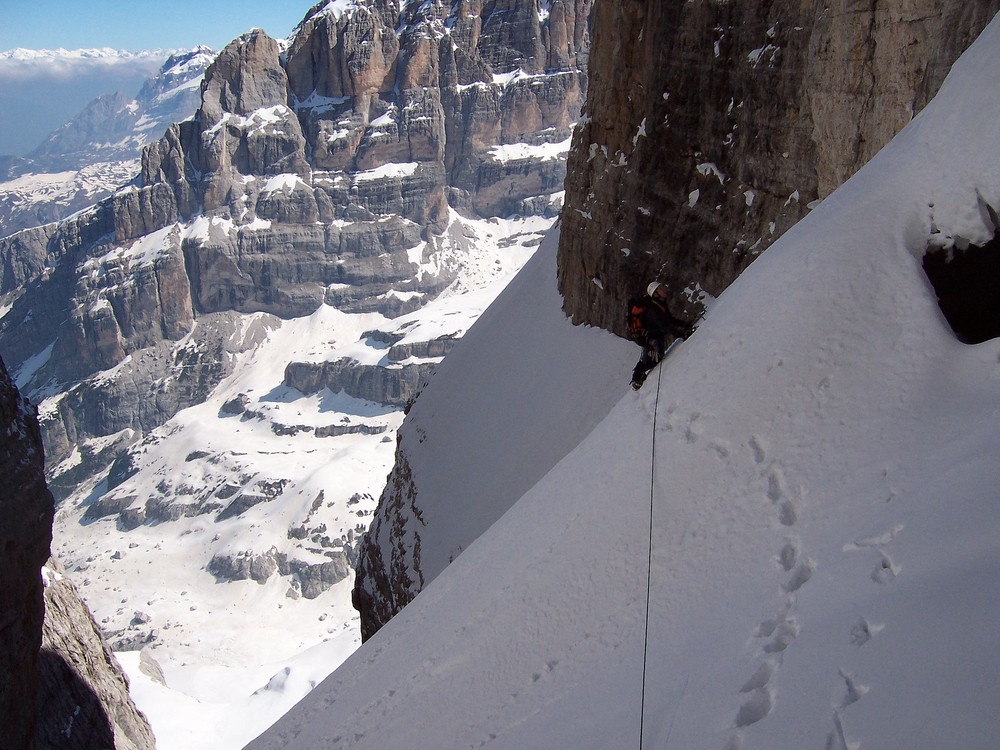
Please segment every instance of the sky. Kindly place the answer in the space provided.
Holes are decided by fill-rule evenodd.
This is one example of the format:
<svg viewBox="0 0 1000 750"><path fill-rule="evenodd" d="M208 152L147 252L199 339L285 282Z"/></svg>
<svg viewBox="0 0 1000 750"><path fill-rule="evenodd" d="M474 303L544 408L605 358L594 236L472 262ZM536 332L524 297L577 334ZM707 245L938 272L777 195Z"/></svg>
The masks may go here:
<svg viewBox="0 0 1000 750"><path fill-rule="evenodd" d="M218 50L250 28L259 27L275 38L285 38L313 4L310 0L298 2L263 0L173 0L168 3L157 0L137 0L126 5L110 0L4 0L0 28L0 52L19 47L31 49L72 49L110 47L132 51L152 49L188 48L203 44Z"/></svg>
<svg viewBox="0 0 1000 750"><path fill-rule="evenodd" d="M266 0L175 0L169 3L140 0L127 5L104 0L3 0L0 9L0 52L21 48L37 50L109 48L130 51L190 49L203 44L217 51L251 28L263 28L272 38L285 39L313 5L313 0L270 2ZM50 61L28 62L8 61L0 65L0 155L25 156L41 143L50 132L76 116L93 98L119 90L131 97L137 94L145 79L157 71L163 60L151 57L110 65L84 61L71 64Z"/></svg>

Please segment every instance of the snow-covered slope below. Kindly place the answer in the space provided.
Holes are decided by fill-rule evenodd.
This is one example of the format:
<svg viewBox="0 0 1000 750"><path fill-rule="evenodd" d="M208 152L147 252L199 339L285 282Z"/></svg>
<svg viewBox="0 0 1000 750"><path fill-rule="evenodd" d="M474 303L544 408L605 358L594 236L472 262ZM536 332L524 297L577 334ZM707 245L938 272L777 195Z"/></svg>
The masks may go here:
<svg viewBox="0 0 1000 750"><path fill-rule="evenodd" d="M419 504L419 516L406 519L415 536L405 543L420 548L419 573L429 581L459 555L467 542L474 540L593 429L619 399L618 386L629 378L635 346L596 328L565 326L565 318L548 282L556 277L546 248L532 264L545 263L545 269L517 277L476 324L478 335L453 351L434 374L434 397L416 401L404 426L403 446L419 446L406 454ZM389 547L399 540L380 536L385 560L389 558ZM548 234L545 247L557 243L558 232ZM595 347L607 347L606 357L594 356ZM428 434L439 439L422 440ZM476 467L472 472L458 467Z"/></svg>
<svg viewBox="0 0 1000 750"><path fill-rule="evenodd" d="M874 160L764 254L719 300L695 336L676 350L638 395L626 389L593 431L372 639L249 748L657 747L718 750L825 747L992 748L1000 731L995 624L1000 614L997 441L1000 437L1000 338L971 347L958 342L946 324L919 261L929 245L986 241L995 231L983 205L1000 206L999 24L995 21L957 64L934 102ZM611 336L595 332L587 355L566 345L574 334L566 321L545 326L549 355L570 370L622 356ZM497 444L531 441L523 420L552 424L565 418L563 401L531 399L533 411L488 426ZM558 307L551 241L515 282L526 299L538 294ZM501 370L478 382L476 399L488 400L510 375ZM469 456L449 469L477 477L483 464ZM435 381L422 397L424 409L448 398ZM475 326L458 349L490 344ZM605 408L589 394L579 393L576 409ZM511 361L512 370L531 369L532 361Z"/></svg>

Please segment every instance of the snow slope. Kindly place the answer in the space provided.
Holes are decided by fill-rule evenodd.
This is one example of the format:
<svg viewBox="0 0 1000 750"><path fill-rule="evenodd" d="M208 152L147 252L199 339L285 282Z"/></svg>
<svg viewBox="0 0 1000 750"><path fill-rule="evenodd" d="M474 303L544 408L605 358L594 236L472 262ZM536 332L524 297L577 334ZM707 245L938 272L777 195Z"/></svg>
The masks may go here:
<svg viewBox="0 0 1000 750"><path fill-rule="evenodd" d="M993 748L1000 733L996 623L1000 614L1000 546L996 511L1000 495L1000 338L973 347L960 344L945 323L918 260L930 242L983 241L993 234L979 202L1000 206L1000 88L1000 24L995 20L958 63L933 103L864 169L765 253L718 301L695 336L677 350L637 395L622 382L619 400L596 428L399 614L250 748L581 748L644 747L722 750L788 748ZM572 370L622 357L617 341L595 330L586 356L565 344L574 335L568 321L544 323L550 356ZM553 236L516 281L525 300L539 294L556 309ZM551 425L564 417L564 403L545 411L533 397L533 409L492 428L496 444L532 440L519 426L525 419ZM519 334L477 324L459 347L511 346ZM501 370L479 383L477 399L488 400L510 374ZM436 379L421 398L423 409L448 399ZM468 456L455 470L476 478L481 464ZM578 393L577 409L590 410L591 394ZM647 574L651 593L645 639Z"/></svg>

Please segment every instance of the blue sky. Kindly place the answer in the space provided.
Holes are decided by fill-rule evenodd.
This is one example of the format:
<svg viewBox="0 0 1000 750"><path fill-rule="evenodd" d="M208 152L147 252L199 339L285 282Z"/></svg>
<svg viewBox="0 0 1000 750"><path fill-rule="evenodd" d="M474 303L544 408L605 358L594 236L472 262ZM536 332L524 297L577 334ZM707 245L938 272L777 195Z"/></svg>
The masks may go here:
<svg viewBox="0 0 1000 750"><path fill-rule="evenodd" d="M37 49L109 47L134 51L150 49L189 48L203 43L219 51L230 41L251 28L260 27L274 38L285 38L317 0L144 0L134 0L124 3L119 0L0 0L0 52L18 47Z"/></svg>

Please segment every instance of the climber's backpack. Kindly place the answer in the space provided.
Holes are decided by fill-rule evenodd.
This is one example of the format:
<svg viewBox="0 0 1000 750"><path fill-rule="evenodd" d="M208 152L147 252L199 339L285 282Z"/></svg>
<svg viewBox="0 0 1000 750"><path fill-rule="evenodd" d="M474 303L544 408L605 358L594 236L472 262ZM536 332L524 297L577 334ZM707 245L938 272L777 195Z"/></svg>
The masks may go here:
<svg viewBox="0 0 1000 750"><path fill-rule="evenodd" d="M633 297L628 300L626 319L626 335L628 339L640 343L645 343L646 339L646 328L644 322L644 314L651 301L648 295Z"/></svg>

